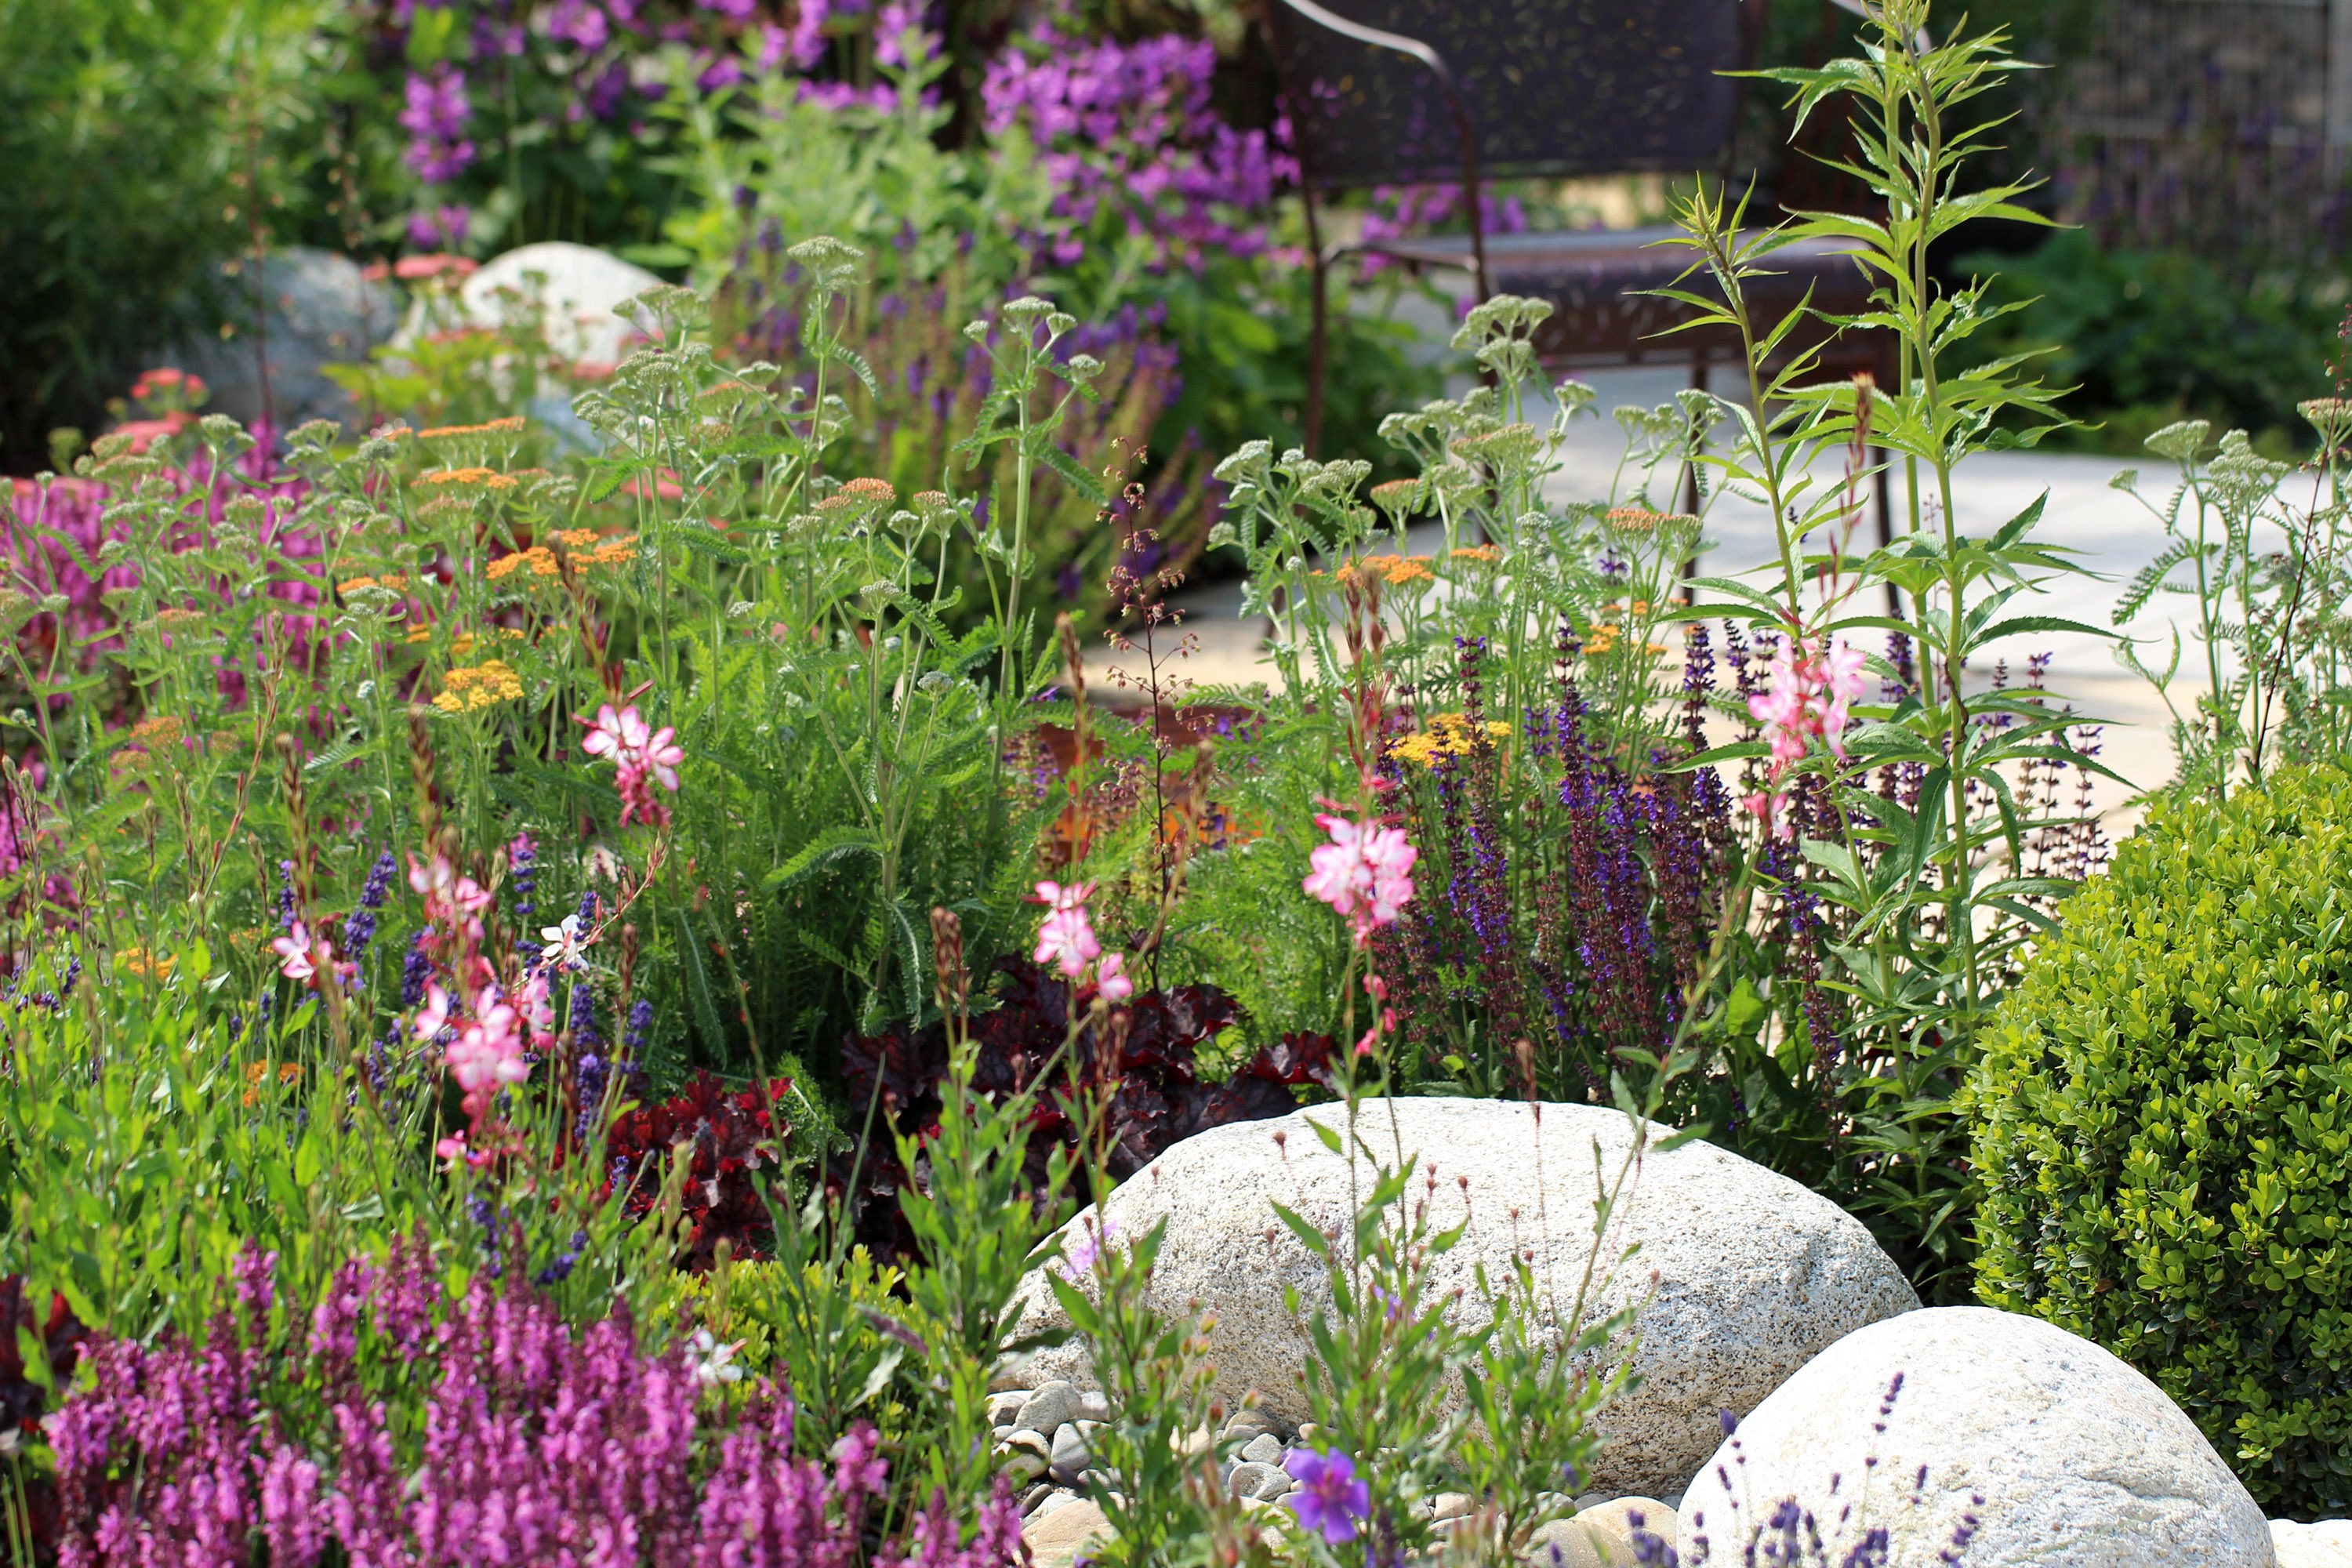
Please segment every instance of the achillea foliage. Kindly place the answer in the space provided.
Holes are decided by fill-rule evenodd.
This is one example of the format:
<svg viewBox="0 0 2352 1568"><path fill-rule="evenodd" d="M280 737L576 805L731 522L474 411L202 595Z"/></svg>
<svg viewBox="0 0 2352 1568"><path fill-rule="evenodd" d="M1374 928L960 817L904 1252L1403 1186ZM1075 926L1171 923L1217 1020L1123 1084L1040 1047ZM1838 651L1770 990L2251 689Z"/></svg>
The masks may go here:
<svg viewBox="0 0 2352 1568"><path fill-rule="evenodd" d="M888 1475L872 1428L856 1427L834 1449L832 1468L793 1457L793 1402L768 1386L744 1404L709 1410L683 1342L646 1353L624 1310L579 1330L519 1280L443 1301L423 1241L395 1246L388 1261L346 1264L298 1340L299 1316L273 1313L274 1256L247 1250L204 1342L97 1340L89 1351L96 1381L70 1396L50 1424L63 1519L56 1550L61 1568L126 1564L314 1568L332 1549L353 1568L421 1568L492 1563L588 1568L850 1568L866 1558L860 1542ZM943 1497L915 1522L904 1551L873 1553L877 1568L988 1568L1019 1560L1019 1511L1001 1480L966 1545L958 1515ZM292 1431L296 1412L324 1407L319 1431Z"/></svg>

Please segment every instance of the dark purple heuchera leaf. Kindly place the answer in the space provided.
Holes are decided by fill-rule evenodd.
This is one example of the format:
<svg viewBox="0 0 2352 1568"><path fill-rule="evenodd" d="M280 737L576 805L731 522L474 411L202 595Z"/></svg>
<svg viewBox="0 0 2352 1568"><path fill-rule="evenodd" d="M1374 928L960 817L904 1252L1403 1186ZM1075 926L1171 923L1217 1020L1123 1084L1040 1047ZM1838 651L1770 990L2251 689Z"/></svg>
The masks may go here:
<svg viewBox="0 0 2352 1568"><path fill-rule="evenodd" d="M630 1110L614 1121L606 1142L608 1180L627 1184L626 1207L634 1218L650 1212L658 1196L675 1145L690 1142L694 1153L683 1197L685 1216L690 1224L689 1267L708 1267L719 1239L729 1240L736 1257L761 1257L772 1231L769 1214L760 1193L761 1172L780 1172L780 1152L791 1128L773 1124L770 1106L786 1104L793 1087L789 1079L777 1078L764 1093L757 1085L730 1085L705 1071L698 1074L667 1100Z"/></svg>
<svg viewBox="0 0 2352 1568"><path fill-rule="evenodd" d="M1327 1082L1332 1041L1326 1036L1294 1033L1242 1065L1224 1082L1202 1079L1196 1053L1240 1017L1234 1000L1213 985L1192 985L1144 993L1110 1012L1100 1041L1092 1024L1081 1028L1073 1061L1059 1063L1033 1115L1026 1169L1033 1190L1043 1189L1054 1150L1076 1151L1080 1132L1070 1095L1077 1088L1114 1073L1118 1087L1110 1107L1108 1173L1123 1181L1174 1143L1212 1127L1286 1114L1297 1106L1292 1087ZM855 1208L860 1233L872 1243L905 1252L910 1239L898 1227L896 1193L909 1177L892 1145L891 1132L925 1139L937 1128L949 1056L946 1028L938 1023L910 1034L903 1025L845 1044L844 1068L853 1118L873 1104L876 1130L856 1168ZM974 1089L992 1096L1021 1092L1053 1061L1067 1033L1070 987L1054 973L1024 957L1000 959L999 1006L970 1019L976 1051ZM837 1191L849 1183L854 1162L844 1159L832 1173Z"/></svg>
<svg viewBox="0 0 2352 1568"><path fill-rule="evenodd" d="M47 1390L28 1379L17 1335L27 1330L42 1342L53 1378L61 1384L71 1379L89 1331L72 1313L62 1296L54 1293L45 1320L26 1298L24 1278L12 1274L0 1279L0 1430L15 1431L28 1439L38 1436L38 1422L46 1408Z"/></svg>
<svg viewBox="0 0 2352 1568"><path fill-rule="evenodd" d="M68 1308L62 1295L53 1293L46 1318L26 1300L24 1278L12 1274L0 1279L0 1430L26 1446L40 1439L40 1422L47 1405L47 1391L28 1378L18 1335L26 1331L41 1341L54 1381L59 1387L68 1387L90 1332ZM45 1476L27 1474L24 1479L25 1527L37 1552L44 1560L54 1552L60 1533L58 1501L53 1483Z"/></svg>

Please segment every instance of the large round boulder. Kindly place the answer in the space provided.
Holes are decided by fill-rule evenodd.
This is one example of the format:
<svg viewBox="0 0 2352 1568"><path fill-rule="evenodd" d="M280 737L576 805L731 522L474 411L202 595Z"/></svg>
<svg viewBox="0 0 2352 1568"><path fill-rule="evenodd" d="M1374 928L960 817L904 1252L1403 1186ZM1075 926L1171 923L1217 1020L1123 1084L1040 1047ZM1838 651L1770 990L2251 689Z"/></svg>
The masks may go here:
<svg viewBox="0 0 2352 1568"><path fill-rule="evenodd" d="M1632 1359L1643 1384L1600 1418L1610 1441L1588 1485L1605 1491L1662 1494L1677 1489L1719 1438L1719 1411L1747 1412L1822 1349L1861 1326L1917 1308L1910 1285L1859 1223L1807 1188L1717 1148L1693 1142L1665 1154L1649 1152L1607 1233L1593 1320L1642 1303ZM1114 1247L1168 1221L1150 1293L1153 1306L1174 1313L1198 1299L1216 1319L1208 1342L1219 1388L1231 1399L1255 1388L1276 1416L1304 1418L1301 1380L1309 1348L1306 1320L1331 1300L1322 1263L1276 1219L1278 1201L1326 1233L1347 1234L1352 1202L1349 1161L1329 1152L1307 1123L1346 1131L1346 1109L1326 1105L1280 1118L1214 1128L1174 1145L1114 1192L1105 1205ZM1371 1157L1357 1156L1356 1184L1370 1187L1370 1163L1416 1158L1415 1202L1426 1194L1433 1230L1468 1224L1460 1245L1432 1261L1431 1296L1464 1289L1465 1324L1485 1321L1473 1271L1507 1279L1515 1250L1527 1254L1540 1292L1570 1311L1594 1245L1595 1177L1614 1178L1633 1139L1625 1115L1596 1107L1433 1098L1363 1101L1357 1129ZM1032 1384L1060 1376L1090 1387L1086 1346L1076 1342L1045 1352L1022 1373ZM1024 1281L1022 1330L1067 1326L1041 1269ZM1063 1233L1066 1250L1080 1252L1087 1214ZM1638 1253L1612 1271L1605 1264L1638 1244ZM1286 1286L1298 1290L1300 1313L1286 1309Z"/></svg>
<svg viewBox="0 0 2352 1568"><path fill-rule="evenodd" d="M1863 1328L1829 1347L1753 1410L1692 1480L1679 1511L1682 1556L1691 1559L1702 1536L1710 1561L1741 1561L1757 1528L1777 1541L1776 1511L1802 1533L1817 1527L1836 1562L1872 1528L1888 1530L1890 1552L1873 1561L1932 1563L1950 1550L1971 1568L2011 1568L2063 1563L2071 1568L2273 1568L2272 1530L2260 1508L2194 1425L2152 1382L2098 1345L2036 1318L1979 1308L1923 1310Z"/></svg>
<svg viewBox="0 0 2352 1568"><path fill-rule="evenodd" d="M249 426L269 416L279 432L320 417L355 426L362 413L350 395L325 373L330 365L358 363L392 336L400 321L400 305L389 283L368 277L357 261L320 248L293 247L268 254L257 273L249 261L222 282L236 332L227 340L203 335L159 359L204 379L211 393L205 413L224 413Z"/></svg>

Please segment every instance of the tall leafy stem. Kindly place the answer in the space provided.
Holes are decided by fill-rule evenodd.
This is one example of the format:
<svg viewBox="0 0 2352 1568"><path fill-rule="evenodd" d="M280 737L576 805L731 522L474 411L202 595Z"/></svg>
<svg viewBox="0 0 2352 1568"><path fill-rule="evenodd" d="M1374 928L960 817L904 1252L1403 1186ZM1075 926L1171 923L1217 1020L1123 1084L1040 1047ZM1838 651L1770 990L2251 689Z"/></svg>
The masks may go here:
<svg viewBox="0 0 2352 1568"><path fill-rule="evenodd" d="M2051 391L2021 374L2015 357L1946 373L1956 346L2005 310L1985 305L1983 281L1948 289L1929 270L1930 247L1961 224L1982 216L2046 222L2015 200L2031 186L2013 184L1959 193L1960 165L1988 146L1999 121L1968 121L1958 111L2027 65L2008 57L2000 33L1932 42L1927 0L1869 0L1870 28L1862 58L1755 73L1791 87L1799 122L1835 93L1856 100L1855 157L1834 165L1865 183L1885 205L1885 219L1812 212L1759 237L1738 231L1738 209L1701 193L1681 216L1720 297L1675 289L1702 326L1736 328L1747 348L1752 408L1725 407L1742 433L1733 450L1706 459L1762 493L1780 529L1781 592L1711 579L1747 619L1824 641L1858 630L1916 638L1927 656L1923 685L1889 705L1859 710L1866 721L1850 739L1857 763L1818 754L1805 765L1823 774L1841 833L1877 847L1865 857L1850 843L1808 841L1803 852L1826 876L1825 896L1848 910L1857 987L1888 1024L1929 1006L1947 1037L1973 1033L1996 967L2020 935L2047 919L2026 901L2061 896L2067 885L2018 875L1980 880L1979 868L2004 847L2013 868L2024 861L2023 818L2001 769L2009 763L2052 761L2106 773L2064 740L2071 716L2025 696L1966 690L1968 662L2004 637L2031 632L2105 633L2062 616L2009 613L2011 602L2078 569L2069 551L2032 538L2044 505L2039 499L1985 540L1958 532L1953 473L1976 452L2032 444L2061 423ZM1815 456L1858 434L1900 456L1908 526L1903 538L1861 563L1859 581L1894 584L1911 607L1911 619L1844 612L1853 595L1804 614L1802 575L1843 572L1843 546L1806 556L1805 535L1857 510L1852 487L1814 489L1808 471ZM1748 315L1744 289L1780 248L1805 240L1840 245L1874 281L1869 310L1842 317L1805 305L1761 332ZM1839 331L1885 331L1899 344L1899 385L1802 384L1813 357L1796 351L1774 375L1764 371L1806 315ZM1849 785L1859 767L1910 765L1925 774L1916 810ZM2000 415L2032 422L2021 432L1995 425ZM1920 925L1932 906L1941 931Z"/></svg>

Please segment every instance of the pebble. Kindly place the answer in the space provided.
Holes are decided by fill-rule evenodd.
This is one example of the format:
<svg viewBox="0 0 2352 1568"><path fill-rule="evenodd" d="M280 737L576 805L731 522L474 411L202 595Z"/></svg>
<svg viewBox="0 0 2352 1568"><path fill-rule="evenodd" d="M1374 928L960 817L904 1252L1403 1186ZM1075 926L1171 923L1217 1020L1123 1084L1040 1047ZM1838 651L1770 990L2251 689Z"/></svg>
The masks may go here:
<svg viewBox="0 0 2352 1568"><path fill-rule="evenodd" d="M988 1421L1001 1432L1013 1425L1021 1407L1031 1395L1028 1390L1014 1390L991 1394L986 1406Z"/></svg>
<svg viewBox="0 0 2352 1568"><path fill-rule="evenodd" d="M1073 1420L1079 1415L1077 1391L1068 1381L1058 1380L1043 1384L1030 1394L1014 1417L1013 1424L1023 1429L1042 1434L1053 1433L1064 1424Z"/></svg>
<svg viewBox="0 0 2352 1568"><path fill-rule="evenodd" d="M1024 1515L1038 1505L1041 1501L1051 1494L1054 1489L1045 1484L1036 1484L1023 1494L1020 1507Z"/></svg>
<svg viewBox="0 0 2352 1568"><path fill-rule="evenodd" d="M1030 1480L1044 1473L1050 1462L1050 1447L1045 1438L1035 1431L1020 1430L997 1446L995 1451L1000 1458L1004 1471L1017 1485Z"/></svg>
<svg viewBox="0 0 2352 1568"><path fill-rule="evenodd" d="M1080 1500L1076 1492L1065 1487L1045 1490L1045 1494L1026 1513L1026 1521L1033 1521L1042 1518L1060 1508Z"/></svg>
<svg viewBox="0 0 2352 1568"><path fill-rule="evenodd" d="M1270 1433L1261 1433L1250 1440L1240 1451L1240 1458L1244 1462L1279 1466L1286 1451L1280 1439Z"/></svg>
<svg viewBox="0 0 2352 1568"><path fill-rule="evenodd" d="M1574 1500L1573 1508L1580 1512L1589 1509L1597 1508L1614 1500L1614 1494L1593 1492L1579 1496Z"/></svg>
<svg viewBox="0 0 2352 1568"><path fill-rule="evenodd" d="M1055 1463L1049 1466L1045 1473L1049 1480L1057 1487L1075 1488L1082 1485L1086 1473L1083 1468Z"/></svg>
<svg viewBox="0 0 2352 1568"><path fill-rule="evenodd" d="M1324 1430L1316 1423L1304 1423L1297 1428L1297 1440L1301 1446L1318 1447L1324 1442Z"/></svg>
<svg viewBox="0 0 2352 1568"><path fill-rule="evenodd" d="M1079 1498L1024 1524L1022 1534L1034 1568L1069 1568L1075 1559L1093 1540L1108 1533L1108 1519L1098 1505Z"/></svg>
<svg viewBox="0 0 2352 1568"><path fill-rule="evenodd" d="M1082 1393L1078 1398L1079 1408L1078 1418L1082 1421L1107 1422L1112 1414L1106 1395L1098 1391Z"/></svg>
<svg viewBox="0 0 2352 1568"><path fill-rule="evenodd" d="M1433 1501L1432 1516L1434 1521L1444 1521L1466 1517L1474 1509L1474 1500L1467 1494L1456 1492L1439 1493Z"/></svg>
<svg viewBox="0 0 2352 1568"><path fill-rule="evenodd" d="M1290 1477L1275 1466L1260 1462L1245 1462L1236 1467L1228 1481L1229 1488L1237 1497L1270 1499L1289 1489Z"/></svg>
<svg viewBox="0 0 2352 1568"><path fill-rule="evenodd" d="M1089 1457L1088 1446L1076 1423L1066 1421L1058 1426L1053 1433L1049 1451L1049 1462L1055 1466L1083 1471Z"/></svg>
<svg viewBox="0 0 2352 1568"><path fill-rule="evenodd" d="M1578 1519L1556 1519L1536 1531L1521 1561L1534 1568L1611 1568L1627 1550L1622 1542Z"/></svg>
<svg viewBox="0 0 2352 1568"><path fill-rule="evenodd" d="M1579 1513L1571 1522L1585 1529L1613 1556L1632 1557L1636 1550L1634 1533L1637 1528L1671 1544L1677 1539L1678 1524L1675 1512L1657 1500L1641 1497L1622 1497ZM1635 1527L1632 1515L1641 1515L1641 1525Z"/></svg>

